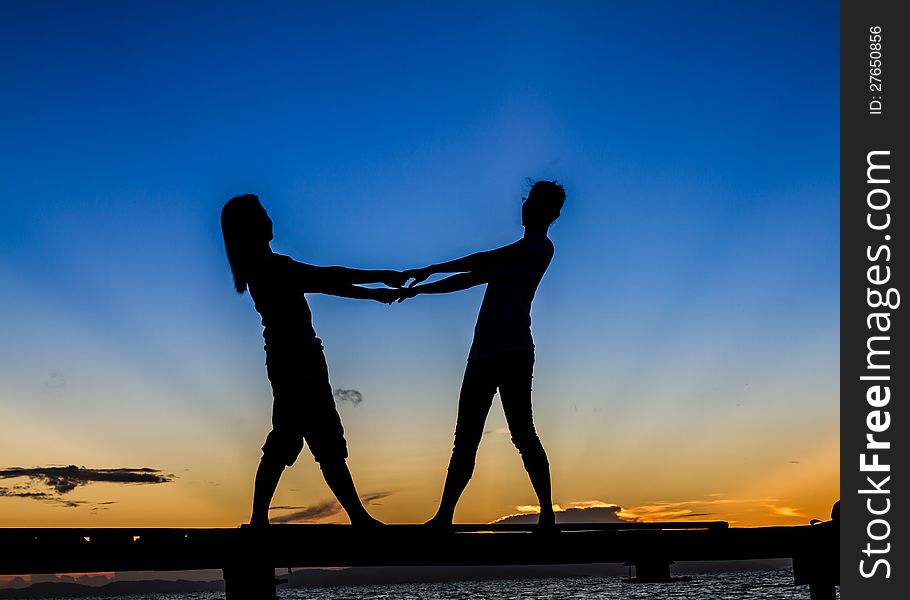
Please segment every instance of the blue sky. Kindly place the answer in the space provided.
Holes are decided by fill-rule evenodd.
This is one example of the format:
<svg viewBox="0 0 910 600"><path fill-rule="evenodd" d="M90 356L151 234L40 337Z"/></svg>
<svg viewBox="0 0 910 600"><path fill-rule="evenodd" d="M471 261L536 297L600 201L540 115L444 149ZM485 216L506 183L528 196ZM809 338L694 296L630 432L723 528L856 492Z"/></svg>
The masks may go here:
<svg viewBox="0 0 910 600"><path fill-rule="evenodd" d="M0 9L0 272L6 287L0 298L0 402L10 424L22 433L65 421L71 448L51 453L43 435L24 435L1 449L11 464L106 462L218 471L211 463L191 456L194 431L254 465L270 409L258 319L248 298L234 294L217 223L221 206L232 194L257 193L276 223L274 249L307 263L405 269L508 243L521 235L519 208L527 178L557 178L569 193L563 215L551 231L557 254L540 288L533 315L537 346L536 411L561 484L580 502L597 493L578 483L598 456L621 456L633 473L648 467L649 448L687 447L687 438L654 424L655 416L700 434L749 424L768 435L811 422L780 453L827 444L837 435L838 254L838 6L830 3L474 3L436 4L132 2L5 2ZM313 296L311 302L336 386L360 389L366 401L342 415L354 450L388 449L390 461L436 448L439 465L403 469L401 498L437 487L451 433L457 392L482 289L446 297L420 298L395 306ZM714 492L709 483L672 483L640 485L659 497ZM188 441L171 455L154 440L185 429ZM489 490L474 498L480 516L507 502ZM770 458L758 437L741 454ZM708 449L687 458L705 463ZM645 490L625 502L646 502Z"/></svg>

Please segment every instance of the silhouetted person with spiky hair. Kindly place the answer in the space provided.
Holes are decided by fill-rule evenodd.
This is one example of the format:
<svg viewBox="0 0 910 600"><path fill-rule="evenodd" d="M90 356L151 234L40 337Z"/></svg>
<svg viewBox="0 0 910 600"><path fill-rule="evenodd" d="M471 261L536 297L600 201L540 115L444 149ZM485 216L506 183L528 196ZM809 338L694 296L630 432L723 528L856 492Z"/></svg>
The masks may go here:
<svg viewBox="0 0 910 600"><path fill-rule="evenodd" d="M270 245L273 235L271 220L255 195L243 195L230 199L223 208L221 221L226 250L238 294L248 290L262 319L267 371L273 393L272 429L262 449L263 453L256 475L251 521L252 526L267 526L269 506L284 468L293 465L306 442L320 466L326 481L354 525L380 525L363 507L346 463L347 451L342 424L336 409L321 340L316 335L305 293L312 292L391 303L398 295L398 290L364 288L353 284L379 282L398 288L407 280L396 271L350 269L342 267L323 267L304 264L272 251Z"/></svg>
<svg viewBox="0 0 910 600"><path fill-rule="evenodd" d="M400 291L400 301L418 294L448 293L483 284L487 285L477 321L459 399L454 446L439 508L427 525L451 526L456 505L473 473L477 450L483 434L485 420L498 388L513 442L519 451L540 505L539 525L547 527L554 526L555 517L552 505L549 465L546 454L533 425L531 394L534 348L530 328L530 308L537 288L553 256L554 247L547 235L548 228L558 217L565 200L564 188L554 181L536 181L522 205L522 222L525 228L524 236L514 244L444 263L403 272L414 279L410 287ZM458 273L433 283L417 285L435 273Z"/></svg>

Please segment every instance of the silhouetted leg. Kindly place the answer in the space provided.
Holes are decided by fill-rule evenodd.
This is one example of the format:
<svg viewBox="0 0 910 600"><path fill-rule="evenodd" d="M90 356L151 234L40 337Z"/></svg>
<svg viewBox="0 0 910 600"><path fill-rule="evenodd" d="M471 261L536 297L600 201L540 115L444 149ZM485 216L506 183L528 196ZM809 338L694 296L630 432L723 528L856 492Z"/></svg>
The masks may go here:
<svg viewBox="0 0 910 600"><path fill-rule="evenodd" d="M324 477L328 485L349 517L353 525L364 526L381 525L382 523L371 516L363 506L355 487L352 476L344 459L323 461L320 464Z"/></svg>
<svg viewBox="0 0 910 600"><path fill-rule="evenodd" d="M254 526L263 526L269 524L269 506L285 466L282 462L271 459L264 455L259 464L255 478L252 513L250 524Z"/></svg>
<svg viewBox="0 0 910 600"><path fill-rule="evenodd" d="M450 461L439 507L436 514L427 524L432 525L451 525L457 503L472 476L478 447L482 437L484 425L496 389L486 364L468 361L460 394L453 452Z"/></svg>
<svg viewBox="0 0 910 600"><path fill-rule="evenodd" d="M551 481L548 458L534 427L532 412L531 393L531 385L533 365L533 355L516 355L503 361L503 371L499 388L503 408L513 442L520 453L523 463L539 501L540 509L539 524L544 525L553 525L555 521L552 502Z"/></svg>

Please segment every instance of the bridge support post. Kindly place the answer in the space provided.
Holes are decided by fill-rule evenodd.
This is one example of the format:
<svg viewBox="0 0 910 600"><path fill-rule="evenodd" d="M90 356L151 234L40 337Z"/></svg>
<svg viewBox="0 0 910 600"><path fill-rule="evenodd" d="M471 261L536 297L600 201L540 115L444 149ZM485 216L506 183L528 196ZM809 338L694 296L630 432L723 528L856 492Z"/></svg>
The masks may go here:
<svg viewBox="0 0 910 600"><path fill-rule="evenodd" d="M825 583L814 583L809 585L810 596L810 600L835 600L836 596L835 584Z"/></svg>
<svg viewBox="0 0 910 600"><path fill-rule="evenodd" d="M633 581L639 583L653 583L668 582L672 581L670 574L670 565L672 561L660 559L647 560L649 561L634 562L635 574Z"/></svg>
<svg viewBox="0 0 910 600"><path fill-rule="evenodd" d="M222 570L225 583L225 600L277 600L276 586L287 581L276 579L271 549L274 545L268 531L241 527L241 541L226 557Z"/></svg>
<svg viewBox="0 0 910 600"><path fill-rule="evenodd" d="M809 585L811 600L834 600L836 596L836 587L839 583L839 501L832 507L832 520L815 524L810 528L811 540L793 559L794 580L796 585L805 584Z"/></svg>
<svg viewBox="0 0 910 600"><path fill-rule="evenodd" d="M262 563L244 564L236 563L223 569L223 575L225 583L225 600L277 600L276 586L287 581L276 579L274 567Z"/></svg>

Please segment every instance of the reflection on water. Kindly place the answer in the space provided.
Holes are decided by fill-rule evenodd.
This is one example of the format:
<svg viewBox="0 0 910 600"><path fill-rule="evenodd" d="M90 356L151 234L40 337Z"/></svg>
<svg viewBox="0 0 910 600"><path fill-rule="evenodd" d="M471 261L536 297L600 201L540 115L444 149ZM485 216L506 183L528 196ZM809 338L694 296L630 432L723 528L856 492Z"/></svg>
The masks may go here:
<svg viewBox="0 0 910 600"><path fill-rule="evenodd" d="M792 571L782 569L778 570L691 574L691 581L682 583L642 584L623 583L621 577L591 577L438 583L405 584L287 589L279 589L280 600L569 600L623 600L656 599L719 600L786 600L809 599L808 586L794 586ZM127 599L168 600L223 600L223 593L205 592L203 593L135 595L127 596L105 596L103 600Z"/></svg>

